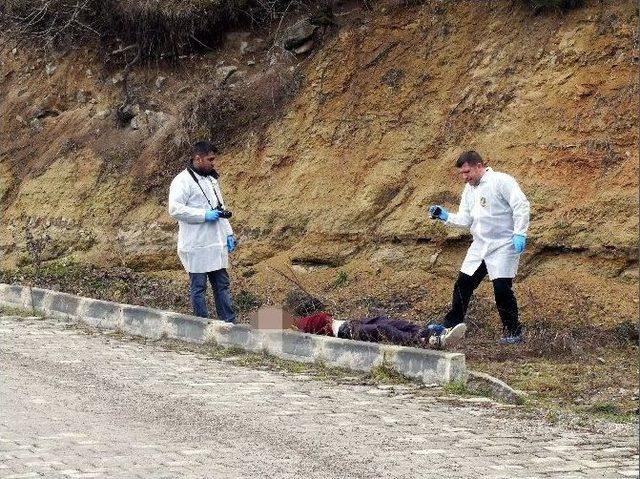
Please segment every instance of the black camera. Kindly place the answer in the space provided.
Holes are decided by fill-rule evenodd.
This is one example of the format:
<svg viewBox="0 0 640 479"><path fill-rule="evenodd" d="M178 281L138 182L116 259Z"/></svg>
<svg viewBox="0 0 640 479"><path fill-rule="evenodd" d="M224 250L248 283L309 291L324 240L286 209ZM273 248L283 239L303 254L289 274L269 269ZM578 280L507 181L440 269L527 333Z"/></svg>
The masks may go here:
<svg viewBox="0 0 640 479"><path fill-rule="evenodd" d="M429 211L430 217L432 219L438 219L440 214L442 211L442 209L438 206L433 206L435 207L431 207Z"/></svg>
<svg viewBox="0 0 640 479"><path fill-rule="evenodd" d="M217 211L219 211L219 217L221 218L228 219L232 217L232 212L228 210L225 209L219 205L216 208Z"/></svg>

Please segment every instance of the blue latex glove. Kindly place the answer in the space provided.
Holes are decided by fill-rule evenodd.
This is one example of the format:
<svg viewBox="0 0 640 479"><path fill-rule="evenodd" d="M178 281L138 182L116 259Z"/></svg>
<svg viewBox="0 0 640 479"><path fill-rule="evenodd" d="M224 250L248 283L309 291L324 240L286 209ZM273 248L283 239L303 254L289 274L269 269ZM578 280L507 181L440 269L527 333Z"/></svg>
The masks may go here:
<svg viewBox="0 0 640 479"><path fill-rule="evenodd" d="M440 335L444 333L446 329L443 325L439 324L431 324L427 326L427 330L433 335L437 335L436 336Z"/></svg>
<svg viewBox="0 0 640 479"><path fill-rule="evenodd" d="M433 205L429 207L429 213L432 219L438 219L442 221L447 221L449 215L446 209L439 205Z"/></svg>
<svg viewBox="0 0 640 479"><path fill-rule="evenodd" d="M211 209L205 212L205 222L213 222L218 220L220 216L220 211Z"/></svg>
<svg viewBox="0 0 640 479"><path fill-rule="evenodd" d="M235 250L236 246L236 244L235 239L233 235L228 235L226 239L227 244L228 252L231 253Z"/></svg>
<svg viewBox="0 0 640 479"><path fill-rule="evenodd" d="M521 253L524 251L526 243L526 238L524 235L514 234L512 238L512 242L515 250L517 253Z"/></svg>

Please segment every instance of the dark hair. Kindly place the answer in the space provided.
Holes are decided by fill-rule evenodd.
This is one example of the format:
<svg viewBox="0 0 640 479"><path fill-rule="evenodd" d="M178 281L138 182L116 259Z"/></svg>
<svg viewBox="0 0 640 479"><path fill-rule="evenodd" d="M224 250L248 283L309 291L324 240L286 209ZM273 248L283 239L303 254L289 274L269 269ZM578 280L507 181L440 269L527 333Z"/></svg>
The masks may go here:
<svg viewBox="0 0 640 479"><path fill-rule="evenodd" d="M485 164L480 154L473 150L469 150L462 153L458 158L456 162L456 167L461 168L466 162L470 165Z"/></svg>
<svg viewBox="0 0 640 479"><path fill-rule="evenodd" d="M215 154L220 153L218 149L212 142L208 141L200 141L195 143L192 147L191 152L192 157L199 156L205 156L213 153Z"/></svg>

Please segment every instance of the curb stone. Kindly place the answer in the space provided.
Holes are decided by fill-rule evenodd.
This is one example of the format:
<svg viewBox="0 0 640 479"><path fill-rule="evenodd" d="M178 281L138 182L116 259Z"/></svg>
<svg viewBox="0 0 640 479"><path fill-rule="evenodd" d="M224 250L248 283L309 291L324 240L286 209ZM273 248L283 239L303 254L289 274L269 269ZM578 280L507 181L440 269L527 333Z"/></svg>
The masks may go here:
<svg viewBox="0 0 640 479"><path fill-rule="evenodd" d="M469 370L467 376L466 387L472 392L476 393L487 394L500 401L509 404L521 405L526 401L527 395L523 392L512 388L502 381L485 373Z"/></svg>
<svg viewBox="0 0 640 479"><path fill-rule="evenodd" d="M405 376L427 384L437 384L442 385L454 382L466 383L470 390L489 392L495 398L514 404L521 404L524 396L501 381L483 373L467 371L464 354L433 350L341 339L308 334L290 330L257 330L243 324L235 325L167 311L94 299L38 288L0 283L0 305L36 310L55 318L72 319L100 329L120 330L126 333L152 339L158 339L162 337L196 343L211 342L223 347L235 346L251 352L265 352L281 358L305 362L320 361L327 365L368 372L377 367L384 365Z"/></svg>

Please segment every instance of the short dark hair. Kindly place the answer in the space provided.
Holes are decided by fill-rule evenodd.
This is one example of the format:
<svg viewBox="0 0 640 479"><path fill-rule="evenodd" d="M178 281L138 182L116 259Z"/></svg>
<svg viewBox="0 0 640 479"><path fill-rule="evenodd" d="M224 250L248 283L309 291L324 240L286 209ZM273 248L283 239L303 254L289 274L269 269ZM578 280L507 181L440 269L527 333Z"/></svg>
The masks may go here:
<svg viewBox="0 0 640 479"><path fill-rule="evenodd" d="M458 158L456 162L456 167L461 168L466 162L470 165L485 164L480 154L473 150L469 150L462 153Z"/></svg>
<svg viewBox="0 0 640 479"><path fill-rule="evenodd" d="M200 141L195 143L192 147L191 152L192 157L199 156L205 156L211 154L218 154L219 152L218 148L212 142L208 141Z"/></svg>

